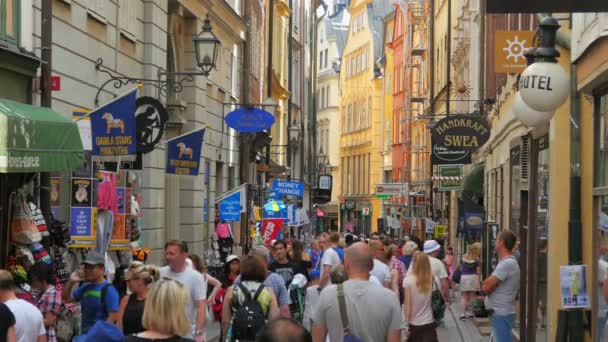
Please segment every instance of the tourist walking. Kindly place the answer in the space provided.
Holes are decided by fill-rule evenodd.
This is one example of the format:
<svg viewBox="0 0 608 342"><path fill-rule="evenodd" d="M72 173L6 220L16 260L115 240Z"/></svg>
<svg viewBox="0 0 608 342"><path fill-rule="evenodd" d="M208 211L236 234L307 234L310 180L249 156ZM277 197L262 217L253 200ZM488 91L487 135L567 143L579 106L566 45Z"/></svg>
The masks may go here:
<svg viewBox="0 0 608 342"><path fill-rule="evenodd" d="M172 240L165 243L165 257L168 264L160 269L161 277L175 280L187 288L189 299L184 307L191 327L190 331L183 337L193 338L197 342L201 342L205 340L206 312L206 283L204 277L197 271L191 268L187 267L186 260L188 257L188 246L184 241Z"/></svg>
<svg viewBox="0 0 608 342"><path fill-rule="evenodd" d="M12 276L7 270L0 270L0 302L4 303L12 313L14 317L14 321L15 333L17 342L42 342L46 341L46 333L43 321L43 317L39 309L30 303L22 299L17 298L15 293L16 285ZM13 322L6 322L10 324Z"/></svg>
<svg viewBox="0 0 608 342"><path fill-rule="evenodd" d="M273 290L270 286L265 285L267 278L267 266L261 257L257 256L247 256L242 260L240 278L233 286L229 288L226 294L222 314L222 336L226 336L228 342L237 341L242 342L255 340L257 334L263 327L266 321L279 318L279 307L277 299Z"/></svg>
<svg viewBox="0 0 608 342"><path fill-rule="evenodd" d="M448 288L449 290L448 273L445 264L439 259L436 257L439 255L441 247L436 240L428 240L424 242L423 249L424 253L428 255L432 271L434 276L439 279L440 285L440 290L444 298L448 298ZM412 270L410 266L407 273L409 274Z"/></svg>
<svg viewBox="0 0 608 342"><path fill-rule="evenodd" d="M185 310L176 310L176 308L186 307L190 299L189 291L185 286L174 280L166 279L162 279L152 285L147 297L142 319L142 325L146 330L137 334L131 335L124 338L124 342L184 342L193 340L180 337L191 333L191 327L190 320Z"/></svg>
<svg viewBox="0 0 608 342"><path fill-rule="evenodd" d="M434 277L431 268L430 257L422 252L415 252L413 256L413 261L410 267L412 271L408 273L403 283L404 293L404 316L409 325L409 331L407 341L418 342L436 342L438 339L436 329L436 323L433 314L431 304L431 295L434 286L438 286L438 279Z"/></svg>
<svg viewBox="0 0 608 342"><path fill-rule="evenodd" d="M159 280L160 276L160 270L154 265L146 265L138 261L134 261L129 266L125 272L125 278L127 282L127 286L131 294L123 297L120 304L118 315L118 327L122 330L125 335L129 335L138 333L144 331L142 323L142 318L144 311L144 306L149 290L153 283Z"/></svg>
<svg viewBox="0 0 608 342"><path fill-rule="evenodd" d="M405 265L406 269L409 269L412 257L414 253L414 252L418 250L416 242L412 241L407 241L403 247L402 251L403 255L400 257L400 261Z"/></svg>
<svg viewBox="0 0 608 342"><path fill-rule="evenodd" d="M313 316L313 323L312 333L314 342L325 342L327 335L332 342L340 342L346 340L345 333L357 337L365 342L385 341L390 342L401 342L402 317L399 304L390 290L369 282L369 274L373 267L373 255L368 245L362 242L354 244L345 250L345 268L349 279L342 284L329 286L322 290L318 305Z"/></svg>
<svg viewBox="0 0 608 342"><path fill-rule="evenodd" d="M332 268L337 265L342 263L344 258L343 251L338 245L340 238L339 234L335 232L332 232L331 235L326 233L321 234L320 242L323 252L320 263L321 265L320 272L321 270L320 285L319 283L320 288L324 288L326 285L331 284L329 277Z"/></svg>
<svg viewBox="0 0 608 342"><path fill-rule="evenodd" d="M36 305L43 315L43 322L46 329L46 342L56 342L57 340L55 329L57 316L61 310L62 306L61 292L57 290L55 286L56 282L55 273L50 265L43 262L38 262L32 266L28 272L32 288L38 291L40 294L36 300Z"/></svg>
<svg viewBox="0 0 608 342"><path fill-rule="evenodd" d="M493 334L496 342L508 342L512 341L512 332L515 316L515 312L514 301L519 290L520 280L520 269L516 258L513 254L513 249L517 240L514 234L510 231L503 231L498 233L495 243L495 249L499 257L499 262L492 274L482 283L482 289L487 295L485 305L490 312Z"/></svg>
<svg viewBox="0 0 608 342"><path fill-rule="evenodd" d="M226 260L224 276L224 279L220 279L224 288L226 288L233 285L234 280L240 275L240 258L235 255L229 255Z"/></svg>
<svg viewBox="0 0 608 342"><path fill-rule="evenodd" d="M461 295L462 315L460 316L460 320L471 319L475 317L470 306L471 302L474 298L477 292L480 291L481 263L480 259L481 251L481 243L475 243L469 246L468 251L462 258L459 266L461 274L459 288Z"/></svg>
<svg viewBox="0 0 608 342"><path fill-rule="evenodd" d="M105 257L92 249L87 254L83 262L84 268L83 272L75 272L71 274L70 278L62 290L62 298L65 303L80 302L81 310L81 334L85 334L97 321L107 321L115 325L117 321L120 300L118 292L104 277L105 271ZM81 282L81 273L84 277L85 283L72 292L73 286Z"/></svg>
<svg viewBox="0 0 608 342"><path fill-rule="evenodd" d="M217 279L209 274L208 274L204 258L195 254L190 256L193 263L193 268L197 271L203 275L206 284L207 302L209 308L212 308L213 303L216 296L222 287L222 283Z"/></svg>

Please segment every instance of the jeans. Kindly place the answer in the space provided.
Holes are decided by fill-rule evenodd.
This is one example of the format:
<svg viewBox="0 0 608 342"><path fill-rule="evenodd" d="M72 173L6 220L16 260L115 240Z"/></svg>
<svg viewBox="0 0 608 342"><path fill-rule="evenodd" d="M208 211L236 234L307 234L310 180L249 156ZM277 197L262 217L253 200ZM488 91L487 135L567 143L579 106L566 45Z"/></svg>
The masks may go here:
<svg viewBox="0 0 608 342"><path fill-rule="evenodd" d="M510 314L508 315L491 315L491 321L494 338L496 342L512 342L512 330L514 322L515 314Z"/></svg>
<svg viewBox="0 0 608 342"><path fill-rule="evenodd" d="M102 255L105 255L109 247L113 230L114 216L113 211L109 210L99 210L97 213L97 223L96 246L95 250Z"/></svg>
<svg viewBox="0 0 608 342"><path fill-rule="evenodd" d="M598 332L597 338L598 336L597 341L599 342L603 342L603 337L605 330L606 324L608 320L608 313L603 311L602 309L598 315L598 321L597 334Z"/></svg>

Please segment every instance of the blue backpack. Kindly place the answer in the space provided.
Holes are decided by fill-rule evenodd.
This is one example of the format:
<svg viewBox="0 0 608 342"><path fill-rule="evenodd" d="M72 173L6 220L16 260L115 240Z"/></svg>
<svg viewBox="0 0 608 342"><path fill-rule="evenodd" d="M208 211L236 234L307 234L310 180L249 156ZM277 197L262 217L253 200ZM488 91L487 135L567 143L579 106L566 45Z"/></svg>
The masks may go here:
<svg viewBox="0 0 608 342"><path fill-rule="evenodd" d="M338 255L342 263L344 263L344 250L342 248L336 247L332 247L332 248Z"/></svg>

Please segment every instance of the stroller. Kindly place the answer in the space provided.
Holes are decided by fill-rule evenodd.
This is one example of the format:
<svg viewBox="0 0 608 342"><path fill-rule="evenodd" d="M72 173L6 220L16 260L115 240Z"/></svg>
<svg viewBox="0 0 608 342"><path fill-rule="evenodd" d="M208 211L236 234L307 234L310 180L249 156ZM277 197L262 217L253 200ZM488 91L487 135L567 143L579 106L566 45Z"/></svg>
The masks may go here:
<svg viewBox="0 0 608 342"><path fill-rule="evenodd" d="M289 287L289 293L292 303L290 307L291 314L292 318L298 321L298 322L302 322L304 316L305 302L307 280L305 276L301 274L296 274L293 279Z"/></svg>

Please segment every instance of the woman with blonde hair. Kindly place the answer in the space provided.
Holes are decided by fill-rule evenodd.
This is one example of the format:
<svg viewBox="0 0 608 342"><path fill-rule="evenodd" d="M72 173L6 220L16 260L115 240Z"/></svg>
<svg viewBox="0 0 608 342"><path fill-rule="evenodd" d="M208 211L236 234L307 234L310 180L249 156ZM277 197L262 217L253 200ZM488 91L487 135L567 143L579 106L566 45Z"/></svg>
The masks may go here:
<svg viewBox="0 0 608 342"><path fill-rule="evenodd" d="M436 324L433 315L431 304L431 297L433 286L438 289L438 281L433 276L429 256L421 252L414 252L411 265L413 271L408 273L403 281L404 295L404 311L405 319L409 325L409 335L407 341L426 342L434 342L438 341L436 330Z"/></svg>
<svg viewBox="0 0 608 342"><path fill-rule="evenodd" d="M470 245L466 254L462 256L460 264L460 270L461 274L459 288L461 295L462 314L459 319L462 320L471 319L475 318L469 305L474 298L476 292L480 291L481 264L480 260L481 250L481 243L475 243Z"/></svg>
<svg viewBox="0 0 608 342"><path fill-rule="evenodd" d="M143 326L146 330L143 332L125 337L124 342L131 342L161 341L166 342L181 342L192 341L189 339L179 337L187 335L190 329L190 324L185 311L178 308L185 308L189 299L189 295L187 289L177 281L168 279L162 279L153 285L147 298L142 320Z"/></svg>
<svg viewBox="0 0 608 342"><path fill-rule="evenodd" d="M159 268L153 265L146 265L138 261L133 261L125 271L125 277L128 288L131 294L123 297L120 304L117 322L118 327L122 329L125 335L138 333L144 330L141 320L144 310L144 306L151 284L159 280L160 274Z"/></svg>

